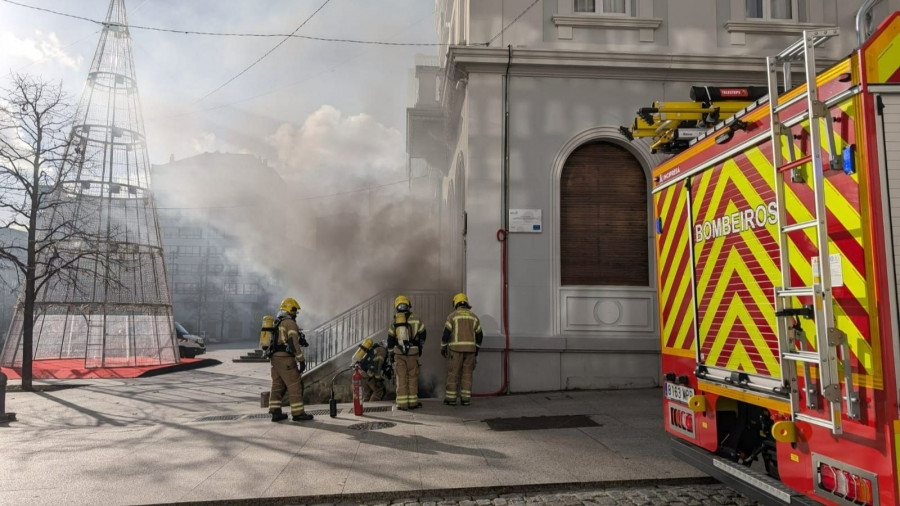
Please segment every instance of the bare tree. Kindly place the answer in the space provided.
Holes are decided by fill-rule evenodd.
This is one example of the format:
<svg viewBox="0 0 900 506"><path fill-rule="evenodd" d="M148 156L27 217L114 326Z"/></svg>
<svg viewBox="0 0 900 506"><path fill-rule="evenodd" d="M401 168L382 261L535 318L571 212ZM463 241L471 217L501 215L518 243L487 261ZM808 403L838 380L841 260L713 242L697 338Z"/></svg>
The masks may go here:
<svg viewBox="0 0 900 506"><path fill-rule="evenodd" d="M10 85L0 98L0 230L21 230L28 238L24 240L0 240L0 261L13 265L24 285L18 301L23 311L22 389L32 390L33 334L37 313L36 302L42 290L84 290L77 281L77 272L87 269L101 274L109 271L110 241L114 228L97 226L100 208L92 209L76 196L80 190L76 174L84 165L84 151L69 133L74 115L74 108L59 84L52 84L29 75L10 74Z"/></svg>

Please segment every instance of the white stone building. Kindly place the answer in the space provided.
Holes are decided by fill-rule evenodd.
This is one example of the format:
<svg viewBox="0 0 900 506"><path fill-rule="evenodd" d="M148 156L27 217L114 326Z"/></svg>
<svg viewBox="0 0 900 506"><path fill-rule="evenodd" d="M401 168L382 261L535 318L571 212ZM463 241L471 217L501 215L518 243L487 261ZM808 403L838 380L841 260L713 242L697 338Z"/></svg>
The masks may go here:
<svg viewBox="0 0 900 506"><path fill-rule="evenodd" d="M541 211L540 230L508 236L509 386L512 392L657 385L659 381L659 331L649 171L662 159L643 142L628 142L617 129L632 122L636 110L656 100L687 101L691 85L765 84L764 59L798 38L804 29L839 27L842 35L817 55L824 64L844 57L858 45L854 19L862 0L508 0L437 0L436 19L440 42L451 44L441 49L437 66L417 65L417 103L408 110L408 150L412 161L438 169L443 178L441 217L441 271L451 288L465 290L482 318L487 337L476 374L476 392L496 391L501 385L501 352L504 348L502 250L496 233L505 226L506 209ZM900 1L884 1L873 10L874 24L900 6Z"/></svg>

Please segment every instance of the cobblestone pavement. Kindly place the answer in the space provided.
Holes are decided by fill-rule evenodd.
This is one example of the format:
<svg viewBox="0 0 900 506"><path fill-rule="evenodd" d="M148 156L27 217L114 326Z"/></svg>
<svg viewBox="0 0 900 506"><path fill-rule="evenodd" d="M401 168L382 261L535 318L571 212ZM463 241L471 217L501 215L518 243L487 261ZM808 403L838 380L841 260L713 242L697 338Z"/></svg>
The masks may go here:
<svg viewBox="0 0 900 506"><path fill-rule="evenodd" d="M445 497L410 497L387 501L347 502L329 506L345 506L356 505L381 506L525 506L542 504L560 506L572 506L577 505L590 506L613 505L636 506L644 505L651 506L660 505L683 506L701 505L754 506L758 504L724 485L718 484L700 484L687 486L649 486L622 488L586 489L515 494ZM314 506L327 506L322 504Z"/></svg>

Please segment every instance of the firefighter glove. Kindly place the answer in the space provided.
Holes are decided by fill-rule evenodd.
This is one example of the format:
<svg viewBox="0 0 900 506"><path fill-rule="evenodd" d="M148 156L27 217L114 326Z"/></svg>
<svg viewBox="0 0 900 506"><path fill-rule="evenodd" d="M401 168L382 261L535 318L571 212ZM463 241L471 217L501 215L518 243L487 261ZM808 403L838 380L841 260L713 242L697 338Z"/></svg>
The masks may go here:
<svg viewBox="0 0 900 506"><path fill-rule="evenodd" d="M299 371L301 374L305 371L306 367L305 361L298 361L298 367Z"/></svg>
<svg viewBox="0 0 900 506"><path fill-rule="evenodd" d="M442 348L440 351L441 354L445 359L448 355L448 353L446 348Z"/></svg>
<svg viewBox="0 0 900 506"><path fill-rule="evenodd" d="M299 342L301 347L308 347L309 345L305 338L305 334L303 332L299 332Z"/></svg>

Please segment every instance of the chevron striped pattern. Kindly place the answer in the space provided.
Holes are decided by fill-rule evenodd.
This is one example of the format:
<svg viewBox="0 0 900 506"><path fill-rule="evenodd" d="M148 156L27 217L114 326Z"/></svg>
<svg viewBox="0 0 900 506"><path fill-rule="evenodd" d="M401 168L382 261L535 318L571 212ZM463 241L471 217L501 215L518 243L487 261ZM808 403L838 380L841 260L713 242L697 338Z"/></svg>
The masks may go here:
<svg viewBox="0 0 900 506"><path fill-rule="evenodd" d="M662 347L665 353L694 358L694 317L691 290L690 245L690 232L685 185L682 181L654 195L655 216L663 217L664 224L657 234L656 248L658 271L658 284L661 296L660 312Z"/></svg>
<svg viewBox="0 0 900 506"><path fill-rule="evenodd" d="M780 283L771 144L766 141L693 178L692 190L693 214L689 231L685 231L682 215L686 212L683 183L656 194L656 212L665 219L664 231L657 236L663 348L667 353L693 357L693 318L690 293L689 255L686 236L695 247L700 360L706 365L776 378L780 377L772 288ZM858 382L881 388L879 348L870 329L874 311L863 243L865 204L860 202L859 175L829 170L826 174L826 200L830 253L840 255L840 269L843 285L834 288L836 326L847 333ZM791 233L789 246L792 284L803 287L813 283L812 258L817 255L814 228ZM788 183L785 187L785 201L788 224L813 219L814 196L811 177L804 183ZM857 126L853 123L856 99L850 99L832 110L839 151L847 145L855 143ZM794 128L796 157L809 152L808 121ZM803 322L812 349L815 332L812 322ZM793 300L794 307L812 303L808 297Z"/></svg>

